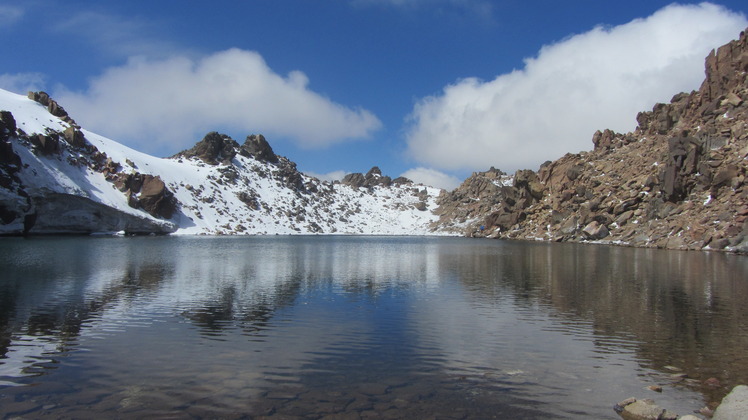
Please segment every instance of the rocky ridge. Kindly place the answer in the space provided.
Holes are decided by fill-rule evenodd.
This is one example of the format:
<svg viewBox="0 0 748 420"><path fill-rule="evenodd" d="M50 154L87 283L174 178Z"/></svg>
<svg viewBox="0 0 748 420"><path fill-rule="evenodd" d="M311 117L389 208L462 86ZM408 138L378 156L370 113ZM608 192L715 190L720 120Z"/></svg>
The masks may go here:
<svg viewBox="0 0 748 420"><path fill-rule="evenodd" d="M13 109L0 112L0 234L94 233L99 232L208 234L306 234L315 233L370 234L429 234L429 224L437 219L432 213L440 190L415 184L406 179L391 179L375 167L366 174L351 174L342 182L324 182L301 173L294 162L276 154L263 135L251 134L241 145L226 134L211 132L191 148L166 159L149 156L83 129L45 92L29 92L28 99L0 90L0 105Z"/></svg>
<svg viewBox="0 0 748 420"><path fill-rule="evenodd" d="M711 52L706 59L706 77L699 90L675 95L669 104L656 104L651 111L638 113L636 131L623 134L607 130L595 132L592 139L594 147L592 151L566 155L556 161L544 163L538 171L522 170L509 177L494 169L474 174L455 190L439 198L437 227L468 235L495 238L613 243L633 246L678 249L706 249L748 252L748 75L748 40L744 31L738 39Z"/></svg>

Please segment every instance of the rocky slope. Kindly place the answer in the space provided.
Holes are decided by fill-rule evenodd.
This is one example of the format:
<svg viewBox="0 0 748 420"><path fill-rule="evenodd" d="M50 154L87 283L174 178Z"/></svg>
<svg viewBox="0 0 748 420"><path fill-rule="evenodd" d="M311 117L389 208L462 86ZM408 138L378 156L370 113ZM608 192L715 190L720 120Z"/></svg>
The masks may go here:
<svg viewBox="0 0 748 420"><path fill-rule="evenodd" d="M698 91L676 94L669 104L656 104L652 111L638 113L636 131L623 134L608 130L596 132L592 139L594 150L577 154L568 154L557 160L543 164L538 171L524 170L508 176L494 169L474 174L455 190L439 198L437 227L473 236L558 241L586 241L678 249L712 249L748 252L748 60L748 40L744 31L738 39L711 52L706 59L706 78Z"/></svg>
<svg viewBox="0 0 748 420"><path fill-rule="evenodd" d="M136 151L79 127L61 106L44 93L30 92L27 98L0 90L0 179L0 235L105 232L201 234L300 234L323 233L356 234L428 234L436 216L432 213L441 190L416 184L406 179L391 180L374 167L368 174L351 174L341 183L323 182L298 171L295 163L275 154L263 135L250 135L242 145L225 135L211 132L192 148L167 159L156 158Z"/></svg>

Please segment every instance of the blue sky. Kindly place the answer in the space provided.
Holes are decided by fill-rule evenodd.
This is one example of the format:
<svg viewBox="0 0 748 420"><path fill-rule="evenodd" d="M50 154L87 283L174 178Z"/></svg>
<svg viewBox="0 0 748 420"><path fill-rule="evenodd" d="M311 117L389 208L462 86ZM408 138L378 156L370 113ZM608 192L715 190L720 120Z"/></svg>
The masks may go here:
<svg viewBox="0 0 748 420"><path fill-rule="evenodd" d="M156 156L167 156L190 147L210 130L225 132L241 143L249 133L264 133L277 153L296 161L301 170L316 174L364 172L376 164L391 177L402 175L450 188L471 173L494 166L509 172L522 168L537 169L541 162L590 148L595 129L633 130L637 112L669 100L675 93L697 89L703 77L703 60L709 50L735 38L748 26L745 1L710 3L643 1L613 2L590 1L390 0L269 0L193 2L139 1L75 1L27 0L23 2L0 1L0 87L12 91L47 90L82 126Z"/></svg>

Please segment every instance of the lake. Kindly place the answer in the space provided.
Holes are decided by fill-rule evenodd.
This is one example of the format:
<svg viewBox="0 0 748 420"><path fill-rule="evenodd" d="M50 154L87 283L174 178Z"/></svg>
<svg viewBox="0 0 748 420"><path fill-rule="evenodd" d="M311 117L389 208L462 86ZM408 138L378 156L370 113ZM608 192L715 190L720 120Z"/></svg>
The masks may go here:
<svg viewBox="0 0 748 420"><path fill-rule="evenodd" d="M748 257L735 255L589 245L424 237L269 236L263 237L71 237L0 239L0 418L245 418L308 419L426 418L451 419L618 418L611 407L627 397L649 398L684 416L725 395L733 386L748 381ZM705 384L708 378L718 378L719 387ZM645 388L652 385L663 386L660 394Z"/></svg>

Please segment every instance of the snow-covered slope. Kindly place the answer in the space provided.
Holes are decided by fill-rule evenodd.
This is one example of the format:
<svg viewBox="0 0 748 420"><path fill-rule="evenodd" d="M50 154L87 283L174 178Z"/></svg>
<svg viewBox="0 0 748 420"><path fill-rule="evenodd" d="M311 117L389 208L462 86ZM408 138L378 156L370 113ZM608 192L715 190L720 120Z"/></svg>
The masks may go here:
<svg viewBox="0 0 748 420"><path fill-rule="evenodd" d="M223 147L215 156L199 155L186 151L172 158L158 158L134 150L112 140L80 128L59 105L44 94L26 97L0 90L0 133L0 234L115 232L195 234L306 234L313 233L415 235L434 234L430 227L437 217L432 213L441 190L404 181L393 183L377 172L367 174L367 184L363 186L324 182L298 172L294 163L273 154L270 148L265 155L250 147L250 137L243 147L226 136L211 133L194 148Z"/></svg>

